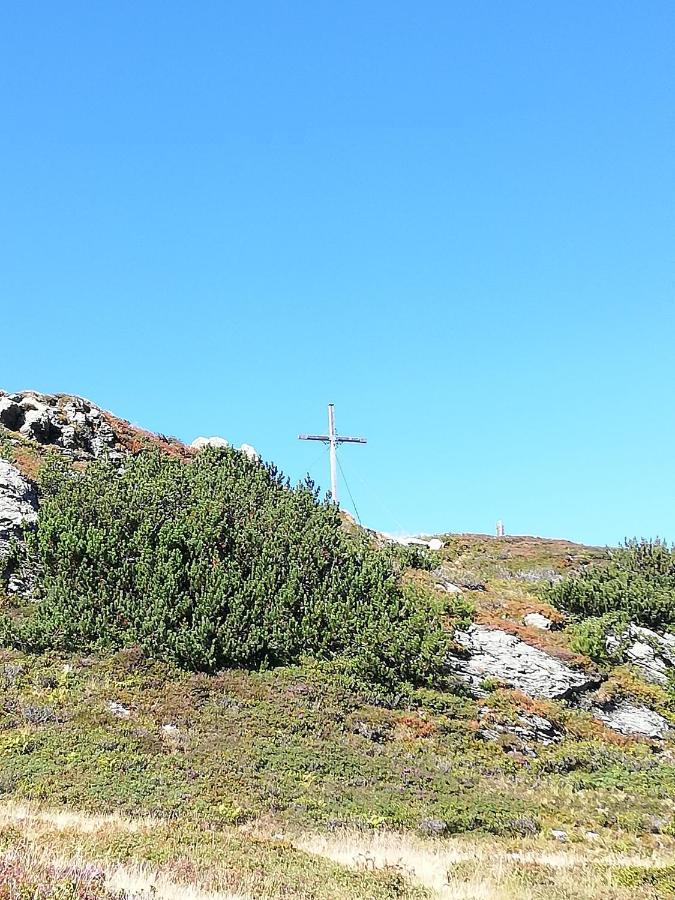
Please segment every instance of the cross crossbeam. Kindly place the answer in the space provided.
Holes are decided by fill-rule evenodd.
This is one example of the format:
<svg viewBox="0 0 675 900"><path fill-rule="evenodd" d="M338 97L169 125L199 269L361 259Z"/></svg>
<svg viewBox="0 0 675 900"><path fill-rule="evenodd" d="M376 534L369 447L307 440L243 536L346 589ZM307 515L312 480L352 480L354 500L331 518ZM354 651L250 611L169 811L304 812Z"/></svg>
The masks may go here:
<svg viewBox="0 0 675 900"><path fill-rule="evenodd" d="M329 444L331 484L331 497L334 503L338 503L337 482L337 466L336 449L338 444L349 443L366 444L367 440L361 437L345 436L340 436L336 433L335 426L334 404L328 404L328 434L324 435L306 434L301 434L297 437L301 440L314 441L318 441Z"/></svg>

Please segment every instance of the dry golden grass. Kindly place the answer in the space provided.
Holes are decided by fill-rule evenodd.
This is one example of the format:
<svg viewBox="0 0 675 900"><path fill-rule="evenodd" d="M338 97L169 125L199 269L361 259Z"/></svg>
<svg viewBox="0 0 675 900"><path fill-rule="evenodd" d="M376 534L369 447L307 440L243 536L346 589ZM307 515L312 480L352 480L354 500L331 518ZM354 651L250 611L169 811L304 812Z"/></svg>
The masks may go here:
<svg viewBox="0 0 675 900"><path fill-rule="evenodd" d="M361 833L345 831L328 835L311 835L298 838L296 845L312 853L330 858L341 864L359 867L396 867L429 889L433 897L443 900L539 900L546 897L568 900L623 900L661 896L633 887L623 889L613 881L612 871L624 866L655 867L673 866L674 856L665 852L653 852L648 855L615 852L604 848L554 848L541 839L514 844L496 842L492 839L474 840L466 837L436 841L388 832Z"/></svg>
<svg viewBox="0 0 675 900"><path fill-rule="evenodd" d="M664 900L669 895L652 886L622 887L613 875L625 866L657 872L675 864L675 856L669 851L655 849L638 853L621 853L600 843L585 845L559 845L541 837L516 842L466 837L438 840L385 831L362 831L341 829L322 834L276 834L270 821L234 830L246 853L247 839L252 849L267 842L280 850L285 847L303 861L294 883L269 881L263 886L258 875L241 875L234 890L219 887L233 881L232 858L204 857L198 863L198 877L189 878L190 865L176 833L173 837L170 823L150 818L135 820L115 815L86 815L72 811L52 810L8 802L0 807L0 829L13 828L17 838L12 852L24 853L24 862L36 868L47 865L81 865L94 861L105 873L107 887L132 893L149 892L158 900L309 900L314 897L330 898L425 897L442 900ZM321 865L324 859L342 868L374 877L383 872L398 873L400 893L374 893L364 880L345 892L343 887L317 894L305 888L302 873ZM124 861L115 860L101 851L106 842L124 843L124 836L156 836L163 832L161 862L134 859L131 850ZM207 831L196 839L208 842L213 838ZM193 854L199 855L199 843L191 843ZM128 837L128 849L136 846Z"/></svg>

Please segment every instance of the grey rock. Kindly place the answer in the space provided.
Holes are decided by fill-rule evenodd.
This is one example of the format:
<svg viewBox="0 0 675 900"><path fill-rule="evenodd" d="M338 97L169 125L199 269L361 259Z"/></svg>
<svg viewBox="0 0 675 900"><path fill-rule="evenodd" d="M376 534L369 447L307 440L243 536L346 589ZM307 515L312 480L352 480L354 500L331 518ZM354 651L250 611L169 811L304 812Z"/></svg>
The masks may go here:
<svg viewBox="0 0 675 900"><path fill-rule="evenodd" d="M55 422L50 415L46 407L42 406L41 407L27 410L24 416L24 421L19 430L24 437L46 444L54 443L60 435L60 430Z"/></svg>
<svg viewBox="0 0 675 900"><path fill-rule="evenodd" d="M612 729L622 734L633 736L641 736L649 738L664 738L670 729L668 721L658 713L644 706L634 704L624 700L610 706L591 706L591 712L596 718Z"/></svg>
<svg viewBox="0 0 675 900"><path fill-rule="evenodd" d="M553 569L549 568L536 568L528 570L522 570L515 573L513 577L519 580L535 584L540 583L556 583L561 580L561 576Z"/></svg>
<svg viewBox="0 0 675 900"><path fill-rule="evenodd" d="M419 822L419 830L426 834L434 834L438 835L446 832L448 828L448 824L444 820L428 818Z"/></svg>
<svg viewBox="0 0 675 900"><path fill-rule="evenodd" d="M465 631L456 631L455 640L466 650L466 658L451 653L447 662L450 670L476 688L480 689L481 683L487 679L495 679L532 697L558 699L570 697L576 693L597 686L599 678L569 666L508 632L479 625L472 625Z"/></svg>
<svg viewBox="0 0 675 900"><path fill-rule="evenodd" d="M447 581L439 581L435 583L435 587L448 593L453 594L462 594L463 592L461 588L457 585L451 582Z"/></svg>
<svg viewBox="0 0 675 900"><path fill-rule="evenodd" d="M354 733L359 734L367 739L376 743L382 743L386 740L388 732L387 728L381 725L358 721L353 728Z"/></svg>
<svg viewBox="0 0 675 900"><path fill-rule="evenodd" d="M525 614L523 621L525 625L543 630L550 630L553 624L552 620L542 614L535 612Z"/></svg>
<svg viewBox="0 0 675 900"><path fill-rule="evenodd" d="M17 468L5 460L0 460L0 550L13 538L18 536L23 525L33 523L37 516L37 496L33 487L23 476Z"/></svg>
<svg viewBox="0 0 675 900"><path fill-rule="evenodd" d="M9 394L0 391L0 424L10 431L18 432L23 438L60 449L66 456L84 459L106 455L113 459L119 459L124 455L114 449L117 443L117 436L101 410L83 398L48 395L33 391Z"/></svg>
<svg viewBox="0 0 675 900"><path fill-rule="evenodd" d="M539 744L545 747L561 740L563 734L547 719L535 714L521 713L515 722L507 722L491 721L477 731L477 735L487 741L497 740L501 735L512 735L520 741L522 751L530 756L536 757L536 750L533 745ZM482 707L478 714L481 719L492 718L495 711L488 707Z"/></svg>
<svg viewBox="0 0 675 900"><path fill-rule="evenodd" d="M675 665L675 634L661 634L647 628L631 623L620 632L611 631L606 635L605 642L607 649L616 657L635 666L647 681L666 686L669 679L669 672Z"/></svg>
<svg viewBox="0 0 675 900"><path fill-rule="evenodd" d="M629 628L629 637L634 641L624 650L627 660L637 666L647 680L663 685L668 683L669 670L675 666L675 635L669 634L660 634L649 629L632 624Z"/></svg>

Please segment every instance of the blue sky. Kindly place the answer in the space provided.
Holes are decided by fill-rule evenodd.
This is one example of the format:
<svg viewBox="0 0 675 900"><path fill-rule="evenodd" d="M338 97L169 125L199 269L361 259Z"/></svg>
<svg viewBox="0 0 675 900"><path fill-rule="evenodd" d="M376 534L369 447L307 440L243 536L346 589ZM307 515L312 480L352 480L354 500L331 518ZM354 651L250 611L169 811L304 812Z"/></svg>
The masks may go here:
<svg viewBox="0 0 675 900"><path fill-rule="evenodd" d="M338 431L366 435L368 447L343 447L342 462L363 521L389 531L491 531L500 517L508 530L610 544L632 534L675 537L675 362L675 7L670 0L532 2L224 2L10 2L0 9L0 387L79 393L141 425L189 440L203 433L251 443L296 479L308 469L326 487L327 459L320 446L297 442L297 432L323 430L327 402L335 402Z"/></svg>

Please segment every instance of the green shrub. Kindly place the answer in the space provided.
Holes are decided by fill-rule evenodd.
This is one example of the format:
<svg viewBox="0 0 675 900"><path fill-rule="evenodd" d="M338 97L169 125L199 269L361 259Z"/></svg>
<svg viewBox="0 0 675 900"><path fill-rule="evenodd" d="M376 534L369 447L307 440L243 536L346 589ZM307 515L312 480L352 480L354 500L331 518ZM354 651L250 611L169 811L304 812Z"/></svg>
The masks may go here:
<svg viewBox="0 0 675 900"><path fill-rule="evenodd" d="M430 600L414 589L403 589L387 555L372 549L364 538L345 534L335 505L318 500L317 492L309 480L294 487L272 466L259 465L234 450L206 450L188 464L155 452L132 457L120 472L104 460L93 464L83 473L75 473L58 459L47 464L41 476L41 510L36 528L26 535L28 550L38 574L38 602L23 623L4 623L9 640L23 647L73 650L96 646L119 647L132 645L191 669L209 671L228 666L262 667L296 662L305 654L327 659L340 655L353 659L359 670L376 680L425 680L439 671L446 640Z"/></svg>
<svg viewBox="0 0 675 900"><path fill-rule="evenodd" d="M576 652L586 655L596 662L606 665L616 665L621 663L626 644L625 630L628 623L628 616L624 613L611 612L599 617L591 617L569 626L566 631L570 638L570 648ZM608 645L607 636L614 636L615 642Z"/></svg>
<svg viewBox="0 0 675 900"><path fill-rule="evenodd" d="M607 551L605 559L599 564L585 569L548 589L548 599L558 607L584 617L600 617L610 613L622 613L632 620L648 627L669 627L675 625L675 549L658 540L630 540L618 549Z"/></svg>

